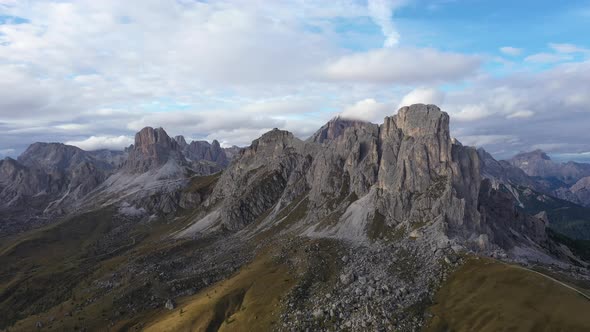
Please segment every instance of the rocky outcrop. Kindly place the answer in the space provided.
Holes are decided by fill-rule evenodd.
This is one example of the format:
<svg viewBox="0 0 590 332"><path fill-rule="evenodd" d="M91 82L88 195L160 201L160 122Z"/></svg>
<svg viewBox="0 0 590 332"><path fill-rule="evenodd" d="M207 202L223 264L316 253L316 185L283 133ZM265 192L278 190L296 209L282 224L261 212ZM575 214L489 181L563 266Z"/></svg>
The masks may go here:
<svg viewBox="0 0 590 332"><path fill-rule="evenodd" d="M188 144L185 139L184 136L180 135L178 135L174 137L174 139L178 144L183 151L188 145Z"/></svg>
<svg viewBox="0 0 590 332"><path fill-rule="evenodd" d="M326 141L332 140L342 135L347 128L354 127L361 127L367 123L363 121L346 119L339 116L333 119L323 126L307 140L309 141L319 143Z"/></svg>
<svg viewBox="0 0 590 332"><path fill-rule="evenodd" d="M226 167L228 164L230 159L227 156L224 149L222 149L218 141L213 139L212 143L205 141L192 141L190 144L186 145L183 151L186 157L194 161L207 161L216 163L222 167Z"/></svg>
<svg viewBox="0 0 590 332"><path fill-rule="evenodd" d="M497 161L487 152L482 148L478 148L478 153L482 168L481 172L483 176L489 179L493 182L499 182L517 185L521 185L543 191L543 189L549 190L551 189L545 187L540 183L529 176L521 169L503 160Z"/></svg>
<svg viewBox="0 0 590 332"><path fill-rule="evenodd" d="M242 148L239 147L235 145L232 146L227 148L223 148L224 151L226 156L229 161L233 160L236 155L238 155Z"/></svg>
<svg viewBox="0 0 590 332"><path fill-rule="evenodd" d="M129 152L129 156L124 166L125 169L133 173L144 173L150 170L158 168L166 164L169 160L181 165L186 165L185 159L177 142L169 137L162 127L158 128L146 127L135 135L135 142L132 149Z"/></svg>
<svg viewBox="0 0 590 332"><path fill-rule="evenodd" d="M124 151L116 151L110 150L102 149L98 150L86 152L97 160L107 164L114 169L120 168L128 158L128 154Z"/></svg>
<svg viewBox="0 0 590 332"><path fill-rule="evenodd" d="M243 150L223 174L210 199L205 202L209 209L217 211L215 215L222 229L239 230L252 225L257 229L263 229L291 219L289 230L310 236L343 238L357 241L367 241L369 231L383 237L394 230L417 234L428 233L435 246L447 246L453 241L484 250L495 247L510 248L529 238L541 242L545 240L543 222L534 217L521 215L512 196L502 194L504 189L483 178L484 161L491 165L493 158L452 140L449 129L449 116L434 105L418 104L401 108L396 115L385 118L383 125L337 119L331 121L306 141L301 141L288 132L276 130L267 133ZM499 208L506 212L501 215L495 214ZM509 165L497 164L500 169ZM297 216L288 214L296 210ZM511 169L518 176L523 174Z"/></svg>
<svg viewBox="0 0 590 332"><path fill-rule="evenodd" d="M205 162L213 163L217 165L219 170L225 168L233 158L234 156L238 154L241 148L234 146L227 148L222 148L220 144L217 140L214 140L210 143L206 141L192 141L189 145L182 134L174 138L180 147L184 155L194 163Z"/></svg>
<svg viewBox="0 0 590 332"><path fill-rule="evenodd" d="M174 214L179 208L187 208L203 199L194 200L182 193L182 188L187 185L192 177L212 174L222 171L228 162L225 152L216 140L211 144L204 142L207 148L194 160L190 160L182 153L183 147L189 150L202 142L193 142L188 145L181 135L171 139L164 129L147 127L136 133L134 144L123 151L111 151L107 150L85 151L73 146L57 143L34 143L16 160L8 158L0 162L0 216L3 220L1 228L17 232L49 222L61 215L93 208L101 205L126 204L143 209L150 213Z"/></svg>
<svg viewBox="0 0 590 332"><path fill-rule="evenodd" d="M303 142L288 132L275 129L252 142L251 146L242 150L238 156L239 162L235 163L223 173L208 204L213 206L220 205L221 218L226 229L236 230L251 223L263 213L275 205L283 193L291 176L301 160L304 146Z"/></svg>

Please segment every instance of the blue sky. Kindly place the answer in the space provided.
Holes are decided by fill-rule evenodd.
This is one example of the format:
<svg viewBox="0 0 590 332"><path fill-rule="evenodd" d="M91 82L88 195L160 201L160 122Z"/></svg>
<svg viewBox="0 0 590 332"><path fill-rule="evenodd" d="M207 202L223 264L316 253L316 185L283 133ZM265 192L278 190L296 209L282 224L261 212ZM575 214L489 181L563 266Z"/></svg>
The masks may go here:
<svg viewBox="0 0 590 332"><path fill-rule="evenodd" d="M359 1L279 1L247 0L226 1L156 0L133 1L36 1L0 0L0 156L16 156L33 141L61 141L86 149L121 148L131 143L134 132L147 125L164 127L171 135L182 134L191 139L217 139L226 145L245 145L274 126L292 131L303 139L336 114L378 123L407 103L435 103L452 116L452 134L467 144L481 146L502 159L520 151L542 148L558 159L590 160L590 96L587 92L590 81L590 1L377 0Z"/></svg>

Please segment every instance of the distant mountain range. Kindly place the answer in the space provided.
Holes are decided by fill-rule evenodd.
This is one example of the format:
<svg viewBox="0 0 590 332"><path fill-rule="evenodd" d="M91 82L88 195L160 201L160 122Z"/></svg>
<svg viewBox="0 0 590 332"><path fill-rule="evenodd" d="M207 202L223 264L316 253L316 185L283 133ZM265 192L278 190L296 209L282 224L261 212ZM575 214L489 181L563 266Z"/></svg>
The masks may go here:
<svg viewBox="0 0 590 332"><path fill-rule="evenodd" d="M187 144L183 136L178 136L172 140L163 129L146 127L136 134L135 143L123 151L100 150L96 151L85 151L78 148L60 143L33 143L16 160L9 158L0 161L0 215L3 221L0 225L0 234L10 234L23 231L49 223L57 217L74 211L83 202L101 194L96 190L107 181L119 180L141 174L158 172L157 178L183 179L193 175L208 175L221 171L239 151L239 147L221 148L218 142L196 141ZM145 181L156 181L153 177Z"/></svg>
<svg viewBox="0 0 590 332"><path fill-rule="evenodd" d="M487 307L489 296L479 292L492 282L498 295L509 280L544 280L538 269L552 269L555 278L575 280L583 293L590 276L587 269L590 256L590 164L556 163L541 151L520 154L507 161L497 161L484 150L463 145L450 135L449 116L434 105L415 104L401 109L381 124L334 118L305 141L278 128L266 133L244 148L221 148L218 142L194 141L188 144L182 136L171 137L161 128L146 127L135 135L135 143L123 152L82 150L58 143L34 143L17 160L7 159L0 162L0 235L7 241L0 248L0 328L25 331L49 326L60 329L177 331L182 330L216 331L237 328L254 331L345 330L389 330L412 331L425 328L459 330L457 311L437 312L435 305L445 306L450 299L437 296L476 265L481 287L472 292L473 305ZM570 309L590 308L589 304L557 283L542 289L525 281L520 287L526 304L532 295L549 289L570 302L561 302ZM491 305L490 313L534 319L530 312L502 310L503 305ZM572 310L558 313L559 319L571 321L573 330L587 326ZM537 267L537 274L517 266Z"/></svg>

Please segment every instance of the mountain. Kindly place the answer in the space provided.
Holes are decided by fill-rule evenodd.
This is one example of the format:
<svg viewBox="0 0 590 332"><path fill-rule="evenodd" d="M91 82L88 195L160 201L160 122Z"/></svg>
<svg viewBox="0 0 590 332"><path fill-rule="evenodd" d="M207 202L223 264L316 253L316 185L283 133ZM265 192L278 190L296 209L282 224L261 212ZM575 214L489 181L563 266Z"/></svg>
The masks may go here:
<svg viewBox="0 0 590 332"><path fill-rule="evenodd" d="M186 166L187 164L180 148L177 142L169 137L163 128L157 128L145 127L135 135L135 143L130 149L128 158L123 167L127 170L133 173L143 173L147 171L164 165L169 162L182 166Z"/></svg>
<svg viewBox="0 0 590 332"><path fill-rule="evenodd" d="M570 191L574 194L578 201L587 206L590 206L590 176L588 176L581 179L574 184L570 189Z"/></svg>
<svg viewBox="0 0 590 332"><path fill-rule="evenodd" d="M361 127L367 124L366 122L355 120L346 119L339 116L333 119L323 126L307 140L318 143L323 143L324 141L331 140L343 134L346 128L353 127Z"/></svg>
<svg viewBox="0 0 590 332"><path fill-rule="evenodd" d="M238 231L268 212L261 224L273 225L277 216L284 207L305 201L308 211L294 227L298 232L311 236L330 237L361 241L369 240L368 229L386 227L375 236L387 236L387 229L416 229L428 226L428 233L443 246L456 242L469 247L499 246L509 249L522 237L544 241L544 224L538 220L520 215L514 208L514 204L481 177L479 157L475 149L452 143L450 136L448 115L432 105L416 105L400 109L397 116L387 118L381 126L369 123L336 120L323 127L307 141L301 141L288 132L274 130L264 135L243 151L240 159L223 173L208 205L217 207L204 219L209 221L215 215L217 226ZM519 231L497 226L501 223L511 223L518 219ZM497 215L494 211L500 208L505 215Z"/></svg>
<svg viewBox="0 0 590 332"><path fill-rule="evenodd" d="M509 160L511 164L522 169L530 176L545 178L553 178L566 184L571 185L580 179L584 177L590 176L590 164L578 163L572 161L565 163L556 163L544 152L540 150L534 150L536 151L522 153L518 154Z"/></svg>
<svg viewBox="0 0 590 332"><path fill-rule="evenodd" d="M66 213L70 204L79 200L90 192L106 179L114 170L114 165L76 147L57 143L34 143L17 160L5 159L0 166L2 177L0 181L0 215L3 219L0 228L5 235L25 230L45 224L58 215Z"/></svg>
<svg viewBox="0 0 590 332"><path fill-rule="evenodd" d="M537 189L542 188L541 190L556 197L578 204L586 206L590 206L590 182L588 179L590 176L590 164L572 162L562 163L555 162L544 152L540 150L518 154L508 161L512 165L521 169L537 183Z"/></svg>
<svg viewBox="0 0 590 332"><path fill-rule="evenodd" d="M0 215L3 219L0 228L3 235L17 233L42 226L74 211L88 208L98 202L105 203L122 195L136 196L142 201L150 190L160 193L157 188L164 190L174 190L163 188L187 183L191 176L212 174L221 171L227 164L227 159L219 158L222 162L196 157L192 160L187 160L176 140L170 138L164 129L147 127L135 134L135 143L124 151L112 151L108 150L86 151L76 147L58 143L33 143L15 160L8 158L0 162ZM176 210L180 196L173 199L174 203L145 203L151 206L150 211L156 212ZM149 186L149 191L133 192Z"/></svg>
<svg viewBox="0 0 590 332"><path fill-rule="evenodd" d="M221 331L239 329L254 331L387 330L499 330L537 325L549 329L586 330L590 325L584 315L590 308L586 293L590 288L585 235L572 240L559 233L585 229L589 222L573 214L560 214L561 209L575 210L582 207L543 194L543 185L511 163L498 161L484 151L465 146L450 136L449 115L434 105L417 104L402 108L379 124L335 118L305 141L285 130L273 129L240 150L222 172L200 175L184 152L189 145L182 137L170 138L163 129L145 128L137 134L125 163L75 205L75 210L49 226L17 236L0 245L0 328L24 332L41 328L71 330ZM5 160L0 165L0 170L15 179L32 170ZM198 144L202 156L213 158L220 144ZM552 304L559 302L562 310L556 310Z"/></svg>
<svg viewBox="0 0 590 332"><path fill-rule="evenodd" d="M212 143L205 141L192 141L189 145L183 136L181 135L174 138L180 146L185 156L189 159L195 161L203 160L215 163L222 167L226 167L235 155L239 152L240 148L236 146L233 146L229 148L222 148L217 140L213 140Z"/></svg>

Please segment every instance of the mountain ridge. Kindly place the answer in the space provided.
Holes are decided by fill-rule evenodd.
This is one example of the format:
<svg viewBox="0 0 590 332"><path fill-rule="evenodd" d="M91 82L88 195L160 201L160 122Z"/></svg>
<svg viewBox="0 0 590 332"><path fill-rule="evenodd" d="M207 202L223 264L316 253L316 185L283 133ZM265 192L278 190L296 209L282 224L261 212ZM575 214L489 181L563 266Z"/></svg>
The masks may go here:
<svg viewBox="0 0 590 332"><path fill-rule="evenodd" d="M583 242L564 240L550 231L553 222L559 222L560 229L587 229L590 221L575 219L575 227L569 227L570 220L555 220L555 214L565 203L523 185L545 188L509 162L497 161L483 150L465 146L450 136L450 116L434 105L413 104L384 119L383 124L334 120L318 130L312 139L302 140L286 130L273 129L253 141L251 145L240 150L222 172L200 173L194 161L184 156L185 138L171 138L163 129L143 128L128 151L130 158L85 196L71 204L63 217L47 227L28 232L0 248L0 282L7 289L5 300L0 303L0 328L22 331L34 329L38 324L71 329L82 326L98 330L105 328L105 318L113 329L130 328L158 330L199 328L217 330L241 325L248 329L288 331L310 329L415 331L425 327L432 318L427 309L435 304L435 295L464 264L487 257L520 266L551 269L581 282L590 280ZM20 180L31 169L10 160L0 162L0 170ZM71 278L69 284L53 287L65 277ZM199 160L201 166L213 164L211 160ZM481 280L482 285L489 285L497 280ZM206 148L202 156L214 157ZM527 292L539 291L532 284Z"/></svg>

